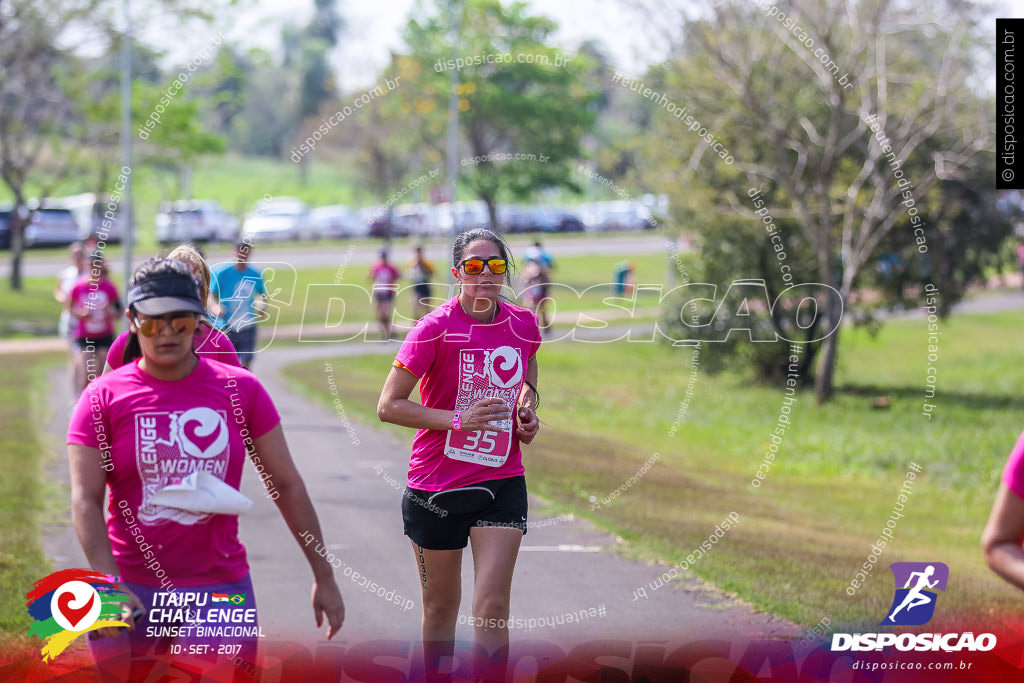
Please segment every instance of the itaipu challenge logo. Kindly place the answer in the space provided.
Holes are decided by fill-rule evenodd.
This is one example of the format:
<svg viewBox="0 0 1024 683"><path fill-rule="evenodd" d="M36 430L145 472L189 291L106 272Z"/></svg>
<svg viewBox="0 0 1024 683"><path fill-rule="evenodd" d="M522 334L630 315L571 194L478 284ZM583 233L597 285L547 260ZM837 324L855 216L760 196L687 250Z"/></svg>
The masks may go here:
<svg viewBox="0 0 1024 683"><path fill-rule="evenodd" d="M26 635L46 639L41 651L43 661L51 660L61 654L75 638L87 632L106 627L129 627L119 619L128 597L103 575L93 570L79 569L66 569L51 574L35 582L26 597L27 610L33 621Z"/></svg>
<svg viewBox="0 0 1024 683"><path fill-rule="evenodd" d="M880 624L887 626L900 625L904 626L923 625L931 619L934 613L938 596L937 591L945 591L949 575L948 565L940 562L897 562L891 564L890 568L894 576L895 586L893 601L886 616Z"/></svg>

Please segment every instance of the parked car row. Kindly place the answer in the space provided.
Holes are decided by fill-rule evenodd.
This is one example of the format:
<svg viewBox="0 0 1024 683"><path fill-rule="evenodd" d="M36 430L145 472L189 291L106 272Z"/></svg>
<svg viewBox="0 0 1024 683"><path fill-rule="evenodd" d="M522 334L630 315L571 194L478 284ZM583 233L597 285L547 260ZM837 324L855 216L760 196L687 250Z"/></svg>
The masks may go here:
<svg viewBox="0 0 1024 683"><path fill-rule="evenodd" d="M44 246L57 246L69 244L85 236L71 211L66 208L44 205L29 210L28 223L24 225L23 242L25 247ZM13 218L13 207L7 206L0 209L0 248L9 249L11 242L11 225Z"/></svg>
<svg viewBox="0 0 1024 683"><path fill-rule="evenodd" d="M67 197L30 200L27 204L27 222L23 228L24 247L60 246L93 236L98 236L108 243L120 242L123 233L118 203L105 200L91 193ZM8 204L0 208L0 249L10 248L11 236L10 230L14 208Z"/></svg>
<svg viewBox="0 0 1024 683"><path fill-rule="evenodd" d="M417 203L356 209L341 204L311 208L294 197L276 197L258 201L241 222L214 200L181 200L161 204L155 223L157 241L164 245L182 242L229 242L243 237L252 241L289 241L331 238L434 236L454 234L475 227L492 225L486 204L482 200L440 205ZM652 229L658 226L648 207L637 202L610 201L585 204L574 207L504 204L497 208L498 229L505 233L543 232L547 233ZM30 217L24 233L26 246L62 245L96 234L105 235L106 242L119 242L123 231L118 206L88 193L59 199L49 199L30 207ZM0 207L0 248L9 248L11 207Z"/></svg>
<svg viewBox="0 0 1024 683"><path fill-rule="evenodd" d="M218 202L207 200L183 200L163 203L156 217L156 238L163 245L184 242L209 242L232 241L237 238L239 227L239 220L225 211Z"/></svg>

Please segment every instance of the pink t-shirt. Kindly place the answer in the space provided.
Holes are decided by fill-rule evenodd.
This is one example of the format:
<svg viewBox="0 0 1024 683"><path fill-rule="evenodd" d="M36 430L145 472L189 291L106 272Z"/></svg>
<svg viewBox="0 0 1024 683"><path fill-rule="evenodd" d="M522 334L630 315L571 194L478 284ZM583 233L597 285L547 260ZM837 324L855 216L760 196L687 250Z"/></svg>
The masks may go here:
<svg viewBox="0 0 1024 683"><path fill-rule="evenodd" d="M80 397L70 423L66 442L109 451L109 457L96 464L107 469L107 483L110 488L107 528L118 570L126 580L149 586L162 585L155 572L161 568L178 587L231 582L246 576L248 569L245 550L238 538L238 516L197 512L160 505L150 500L156 492L197 470L207 471L237 490L240 484L248 446L242 434L254 439L264 435L281 421L269 394L250 371L200 357L194 372L180 381L165 381L152 377L133 362L93 380Z"/></svg>
<svg viewBox="0 0 1024 683"><path fill-rule="evenodd" d="M1024 433L1022 433L1010 454L1002 475L1002 480L1007 487L1020 498L1024 499Z"/></svg>
<svg viewBox="0 0 1024 683"><path fill-rule="evenodd" d="M384 295L393 294L395 290L393 286L398 280L400 276L399 272L395 267L390 264L385 264L378 262L374 266L371 272L373 283L373 292L378 295Z"/></svg>
<svg viewBox="0 0 1024 683"><path fill-rule="evenodd" d="M446 410L464 410L482 398L496 396L504 399L514 413L511 419L495 423L492 430L464 431L419 429L414 438L408 480L409 488L430 491L440 491L490 480L524 475L519 439L515 436L518 419L516 405L523 386L528 363L540 346L541 338L536 316L528 309L502 301L493 323L485 324L473 319L464 311L456 297L444 303L416 323L404 342L395 360L422 380L419 389L424 406Z"/></svg>
<svg viewBox="0 0 1024 683"><path fill-rule="evenodd" d="M72 318L74 334L75 338L95 338L113 335L115 331L114 314L107 309L118 301L118 293L116 287L105 276L95 283L91 282L88 273L76 281L68 295L73 311L84 309L89 312L85 318Z"/></svg>
<svg viewBox="0 0 1024 683"><path fill-rule="evenodd" d="M193 348L197 354L203 355L209 359L219 361L233 366L240 367L240 363L233 345L226 335L204 323L199 325L199 331L193 338ZM124 350L131 331L125 330L115 339L108 352L107 363L115 369L123 365Z"/></svg>

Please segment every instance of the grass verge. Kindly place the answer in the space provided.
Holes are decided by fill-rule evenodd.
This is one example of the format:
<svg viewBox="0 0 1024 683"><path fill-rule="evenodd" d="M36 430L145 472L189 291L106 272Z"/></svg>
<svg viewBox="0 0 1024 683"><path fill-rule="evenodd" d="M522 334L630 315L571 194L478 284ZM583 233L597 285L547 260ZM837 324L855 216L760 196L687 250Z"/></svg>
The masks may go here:
<svg viewBox="0 0 1024 683"><path fill-rule="evenodd" d="M37 354L5 358L0 365L0 423L5 427L0 433L0 651L9 656L21 652L34 652L38 657L38 646L24 636L31 621L25 609L25 594L35 581L49 573L52 568L43 551L41 540L41 523L51 508L47 498L52 491L45 475L47 445L41 432L46 426L47 373L67 358L61 354Z"/></svg>
<svg viewBox="0 0 1024 683"><path fill-rule="evenodd" d="M984 567L978 543L1006 457L1021 429L1020 369L1012 330L1020 328L1022 312L959 316L942 325L935 414L930 420L921 414L928 361L925 321L892 321L875 338L860 330L844 329L837 397L826 406L815 407L811 391L801 391L790 413L791 424L760 489L749 485L765 456L784 401L781 389L752 384L742 372L690 376L693 352L650 343L546 344L539 353L544 428L540 439L525 452L532 490L625 538L634 556L668 565L678 563L702 543L729 512L738 511L742 522L682 576L696 575L772 614L809 626L828 616L834 628L872 630L891 602L893 586L887 564L897 561L942 561L950 566L952 580L930 629L966 622L975 628L1002 617L1020 596ZM391 359L386 356L334 358L335 382L348 411L372 423L377 398ZM911 461L923 466L890 542L853 598L845 592L892 512ZM326 404L329 400L321 360L289 367L291 377ZM620 490L655 453L659 455L649 474ZM889 396L889 410L872 409L872 397Z"/></svg>

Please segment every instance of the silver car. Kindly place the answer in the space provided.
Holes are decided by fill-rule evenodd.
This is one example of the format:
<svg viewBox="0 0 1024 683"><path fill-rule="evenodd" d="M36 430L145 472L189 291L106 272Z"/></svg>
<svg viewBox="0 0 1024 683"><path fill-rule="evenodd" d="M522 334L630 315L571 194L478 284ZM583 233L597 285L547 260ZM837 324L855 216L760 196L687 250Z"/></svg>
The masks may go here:
<svg viewBox="0 0 1024 683"><path fill-rule="evenodd" d="M32 212L28 223L24 229L24 246L53 246L70 244L79 239L79 227L70 209L44 206Z"/></svg>
<svg viewBox="0 0 1024 683"><path fill-rule="evenodd" d="M301 201L294 198L283 197L258 202L253 211L248 214L243 223L240 237L252 242L265 241L293 241L303 239L316 239L319 235L309 221L309 212L307 206Z"/></svg>
<svg viewBox="0 0 1024 683"><path fill-rule="evenodd" d="M226 242L236 240L238 236L239 220L226 212L218 202L210 200L187 200L164 205L156 218L156 234L158 241L162 244L186 242Z"/></svg>

